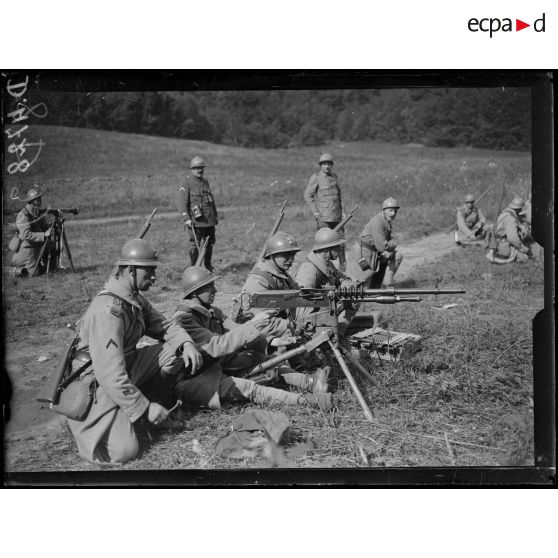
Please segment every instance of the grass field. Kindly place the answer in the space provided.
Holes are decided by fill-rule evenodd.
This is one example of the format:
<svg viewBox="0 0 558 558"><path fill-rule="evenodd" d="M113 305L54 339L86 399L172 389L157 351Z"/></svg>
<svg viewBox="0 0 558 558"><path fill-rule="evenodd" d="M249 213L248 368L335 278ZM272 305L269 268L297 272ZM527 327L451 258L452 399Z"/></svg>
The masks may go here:
<svg viewBox="0 0 558 558"><path fill-rule="evenodd" d="M346 209L361 201L361 209L346 231L350 242L389 194L395 196L403 205L395 223L397 240L406 244L432 233L446 231L453 223L455 208L467 192L479 193L494 185L481 204L489 219L494 220L504 182L508 199L514 194L524 194L530 182L530 154L520 153L425 148L384 144L337 144L292 150L241 149L196 142L68 128L33 127L33 137L41 137L46 144L40 159L21 183L9 176L5 185L3 238L5 339L7 371L28 390L44 381L68 334L67 325L78 318L106 278L124 241L138 234L144 218L157 206L161 213L175 211L176 188L192 155L200 154L208 161L206 172L221 212L215 256L220 292L216 303L227 309L250 268L283 200L290 199L282 230L293 232L305 251L310 247L314 229L301 197L321 150L333 152ZM381 308L392 330L414 332L424 336L422 352L401 363L375 366L379 387L364 386L365 395L374 411L376 423L368 424L343 379L337 388L337 411L326 416L306 409L286 409L295 431L313 440L314 449L290 463L301 467L426 466L532 464L532 354L531 321L543 304L543 271L541 261L510 267L489 265L481 249L462 250L413 271L412 285L426 289L439 279L441 288L466 288L466 295ZM36 180L48 191L43 201L52 206L80 206L80 215L67 219L67 232L77 272L17 281L5 274L9 262L6 247L20 203L8 199L14 185L24 191ZM236 406L217 412L200 412L186 419L183 432L166 433L124 469L265 467L263 460L232 461L214 457L211 445L245 407ZM157 283L148 296L165 313L172 311L180 298L180 276L186 264L185 239L178 216L157 216L147 238L162 254ZM90 469L76 456L75 445L62 429L47 443L7 442L8 471ZM137 214L130 220L81 224L77 220ZM455 301L457 306L445 312L431 308ZM50 361L38 365L37 355L46 355Z"/></svg>

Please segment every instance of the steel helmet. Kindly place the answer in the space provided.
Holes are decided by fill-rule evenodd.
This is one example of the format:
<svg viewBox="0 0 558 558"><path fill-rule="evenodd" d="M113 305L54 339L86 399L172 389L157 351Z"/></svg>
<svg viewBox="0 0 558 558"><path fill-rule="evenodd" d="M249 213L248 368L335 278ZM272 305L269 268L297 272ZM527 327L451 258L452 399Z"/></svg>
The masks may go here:
<svg viewBox="0 0 558 558"><path fill-rule="evenodd" d="M122 248L120 258L115 265L122 266L135 266L156 267L158 264L158 255L156 251L152 249L146 241L140 238L136 238L126 242Z"/></svg>
<svg viewBox="0 0 558 558"><path fill-rule="evenodd" d="M206 164L204 160L200 157L199 156L195 156L191 161L190 163L190 167L191 169L196 168L201 168L206 166Z"/></svg>
<svg viewBox="0 0 558 558"><path fill-rule="evenodd" d="M395 208L399 210L400 206L397 201L394 198L390 197L385 200L384 201L382 205L382 210L390 208Z"/></svg>
<svg viewBox="0 0 558 558"><path fill-rule="evenodd" d="M182 285L184 290L183 295L185 297L193 293L200 288L214 282L217 276L212 273L204 267L192 266L185 270L182 276Z"/></svg>
<svg viewBox="0 0 558 558"><path fill-rule="evenodd" d="M467 194L465 197L465 202L474 202L475 200L475 196L471 194Z"/></svg>
<svg viewBox="0 0 558 558"><path fill-rule="evenodd" d="M321 155L319 159L319 164L326 162L330 162L333 164L334 162L333 157L332 155L328 153L325 153Z"/></svg>
<svg viewBox="0 0 558 558"><path fill-rule="evenodd" d="M40 190L38 185L34 185L31 189L28 190L25 202L28 203L37 198L42 197L42 193Z"/></svg>
<svg viewBox="0 0 558 558"><path fill-rule="evenodd" d="M327 228L322 228L317 231L314 238L314 244L312 248L313 251L317 251L319 250L342 245L345 243L345 240L341 238L338 232L332 229L325 227Z"/></svg>
<svg viewBox="0 0 558 558"><path fill-rule="evenodd" d="M285 232L278 232L271 238L267 246L266 251L264 257L266 258L274 254L281 253L292 252L296 252L301 251L297 243L291 235Z"/></svg>
<svg viewBox="0 0 558 558"><path fill-rule="evenodd" d="M510 208L515 209L523 209L524 205L524 201L522 197L518 196L515 196L511 202L509 206Z"/></svg>

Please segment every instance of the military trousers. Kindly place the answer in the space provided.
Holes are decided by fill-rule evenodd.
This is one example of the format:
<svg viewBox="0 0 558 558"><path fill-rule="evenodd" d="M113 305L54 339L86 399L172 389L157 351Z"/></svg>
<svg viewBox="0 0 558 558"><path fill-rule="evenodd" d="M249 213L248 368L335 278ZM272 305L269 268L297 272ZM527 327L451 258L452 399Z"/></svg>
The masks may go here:
<svg viewBox="0 0 558 558"><path fill-rule="evenodd" d="M212 266L211 262L213 247L216 240L215 231L215 227L188 227L189 235L189 253L191 265L195 265L199 255L198 246L205 238L208 238L208 243L204 259L204 266L212 272Z"/></svg>
<svg viewBox="0 0 558 558"><path fill-rule="evenodd" d="M111 399L102 386L98 386L92 406L84 421L76 421L68 419L70 429L76 440L80 455L89 462L103 466L107 466L124 463L134 458L137 454L139 449L138 440L132 423L125 412ZM128 375L132 383L139 388L159 373L174 375L183 367L183 360L175 356L166 344L156 344L140 348L135 353L135 358L129 358ZM144 393L148 399L150 394Z"/></svg>

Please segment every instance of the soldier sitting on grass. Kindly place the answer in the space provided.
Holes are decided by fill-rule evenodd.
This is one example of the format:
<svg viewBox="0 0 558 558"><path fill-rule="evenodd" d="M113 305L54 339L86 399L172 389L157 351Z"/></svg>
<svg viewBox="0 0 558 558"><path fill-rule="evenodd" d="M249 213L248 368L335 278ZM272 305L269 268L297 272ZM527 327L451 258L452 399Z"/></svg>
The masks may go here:
<svg viewBox="0 0 558 558"><path fill-rule="evenodd" d="M219 409L222 402L241 402L250 401L262 405L308 405L327 411L332 407L332 396L327 392L327 370L319 369L313 374L298 373L286 366L279 366L279 380L283 383L300 389L294 392L269 387L241 377L266 358L267 353L292 342L289 338L279 338L268 335L273 327L271 312L261 312L248 321L240 325L225 317L222 311L213 305L216 292L215 282L216 276L203 267L189 267L183 274L184 297L172 317L172 322L183 328L192 338L204 355L204 368L198 376L192 378L184 375L177 380L175 394L189 408L203 407L213 409ZM303 394L299 390L309 392Z"/></svg>
<svg viewBox="0 0 558 558"><path fill-rule="evenodd" d="M456 215L457 221L456 225L455 242L459 245L464 244L465 246L469 242L477 240L484 239L490 227L487 223L485 217L480 209L475 204L475 197L471 194L467 194L465 198L465 203L461 206L457 208Z"/></svg>

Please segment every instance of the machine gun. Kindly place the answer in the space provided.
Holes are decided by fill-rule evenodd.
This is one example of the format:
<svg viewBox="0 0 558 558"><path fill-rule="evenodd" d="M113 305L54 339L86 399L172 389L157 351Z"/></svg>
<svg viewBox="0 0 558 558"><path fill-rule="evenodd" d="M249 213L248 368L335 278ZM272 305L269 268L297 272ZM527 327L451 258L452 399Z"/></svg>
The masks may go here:
<svg viewBox="0 0 558 558"><path fill-rule="evenodd" d="M60 263L63 250L65 250L71 267L73 272L75 272L71 253L67 239L64 222L64 214L69 213L75 215L79 213L79 207L75 206L71 208L47 208L43 214L49 214L53 216L54 220L51 226L49 237L45 239L40 249L37 260L31 274L31 277L35 276L38 269L41 264L45 267L45 272L49 273L58 269L63 269Z"/></svg>
<svg viewBox="0 0 558 558"><path fill-rule="evenodd" d="M59 364L52 372L48 382L36 399L36 401L53 405L57 404L60 394L64 387L70 383L72 379L76 377L77 373L83 370L85 366L81 366L77 371L72 372L72 362L76 355L76 351L79 339L79 331L78 327L80 320L78 320L72 333L66 342L61 357ZM147 219L138 237L143 239L151 226L151 220L157 211L156 207ZM112 269L109 279L118 272L118 265ZM88 365L92 362L89 360Z"/></svg>
<svg viewBox="0 0 558 558"><path fill-rule="evenodd" d="M346 378L367 419L373 421L373 415L360 390L347 364L346 359L371 383L377 383L373 377L350 353L340 342L338 314L344 303L374 302L382 304L390 304L404 302L421 302L421 295L445 295L466 293L461 289L399 289L395 288L375 289L366 289L361 285L346 287L327 286L321 289L307 288L296 290L271 290L250 294L249 299L251 308L276 309L314 308L318 311L302 314L297 320L295 332L303 338L311 340L299 347L260 364L248 373L248 378L253 377L289 358L315 349L319 346L330 350Z"/></svg>

